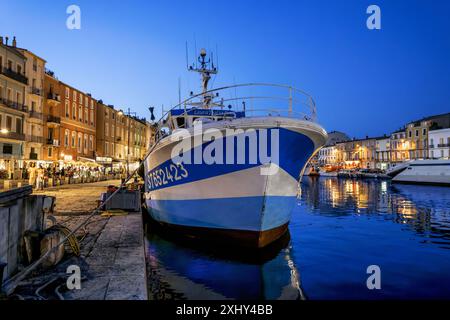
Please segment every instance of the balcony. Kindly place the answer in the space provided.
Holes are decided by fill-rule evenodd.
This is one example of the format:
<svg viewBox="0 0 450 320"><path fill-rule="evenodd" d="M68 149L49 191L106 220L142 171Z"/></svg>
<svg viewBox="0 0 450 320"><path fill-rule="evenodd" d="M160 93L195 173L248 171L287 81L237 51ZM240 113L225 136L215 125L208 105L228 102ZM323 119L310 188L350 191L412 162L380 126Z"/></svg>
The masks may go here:
<svg viewBox="0 0 450 320"><path fill-rule="evenodd" d="M450 143L445 143L447 144L438 144L438 146L439 148L450 147Z"/></svg>
<svg viewBox="0 0 450 320"><path fill-rule="evenodd" d="M47 100L50 105L54 105L55 106L60 104L61 100L60 95L58 94L52 93L54 92L49 92L47 95Z"/></svg>
<svg viewBox="0 0 450 320"><path fill-rule="evenodd" d="M2 104L10 108L23 112L27 112L27 110L28 110L26 106L20 103L15 102L8 99L0 98L0 104Z"/></svg>
<svg viewBox="0 0 450 320"><path fill-rule="evenodd" d="M59 140L55 139L48 138L47 140L46 138L46 144L49 145L57 147L59 146Z"/></svg>
<svg viewBox="0 0 450 320"><path fill-rule="evenodd" d="M4 138L18 140L24 141L25 139L25 135L21 133L14 132L8 131L6 129L6 132L0 132L0 138ZM3 129L1 130L3 131Z"/></svg>
<svg viewBox="0 0 450 320"><path fill-rule="evenodd" d="M43 114L39 112L33 111L34 110L30 111L29 110L29 114L30 118L33 118L41 120L43 119Z"/></svg>
<svg viewBox="0 0 450 320"><path fill-rule="evenodd" d="M34 87L31 87L29 90L30 93L36 95L41 96L42 94L42 90L38 88Z"/></svg>
<svg viewBox="0 0 450 320"><path fill-rule="evenodd" d="M42 143L44 142L44 138L40 136L31 135L27 135L26 137L26 141L29 142Z"/></svg>
<svg viewBox="0 0 450 320"><path fill-rule="evenodd" d="M28 84L28 79L24 74L18 73L9 68L2 68L1 70L0 68L1 74L2 74L12 79L22 83L26 85Z"/></svg>
<svg viewBox="0 0 450 320"><path fill-rule="evenodd" d="M46 119L48 124L51 125L60 125L61 118L56 116L51 115L47 115L47 119Z"/></svg>

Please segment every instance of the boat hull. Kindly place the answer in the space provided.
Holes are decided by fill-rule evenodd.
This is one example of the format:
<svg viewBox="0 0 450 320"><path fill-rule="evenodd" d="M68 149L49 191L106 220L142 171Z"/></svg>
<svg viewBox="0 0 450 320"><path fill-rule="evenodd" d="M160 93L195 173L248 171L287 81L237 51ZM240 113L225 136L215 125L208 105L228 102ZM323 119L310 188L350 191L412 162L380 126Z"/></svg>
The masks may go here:
<svg viewBox="0 0 450 320"><path fill-rule="evenodd" d="M407 167L404 169L391 180L396 183L413 184L438 185L446 186L450 186L450 160L416 160L408 163Z"/></svg>
<svg viewBox="0 0 450 320"><path fill-rule="evenodd" d="M225 163L228 151L225 141L223 145L224 163L184 163L179 168L185 175L182 179L162 185L155 182L155 172L170 173L167 168L174 168L172 152L175 142L165 141L153 152L145 163L146 177L146 202L152 218L161 224L178 230L191 236L222 241L243 246L263 247L278 239L286 232L292 211L298 195L298 180L305 165L311 156L326 141L326 134L322 128L304 121L280 118L268 119L241 119L226 123L226 128L234 127L244 129L254 129L257 133L256 142L259 146L264 133L273 138L272 130L277 130L279 136L278 140L279 160L271 163L271 174L261 174L269 165L260 161L240 163ZM196 141L195 135L186 139L191 139L189 152L195 155L197 151L205 151L210 143ZM239 135L226 133L225 126L215 123L215 127L223 131L225 140L231 137L238 139ZM249 142L244 153L248 156Z"/></svg>

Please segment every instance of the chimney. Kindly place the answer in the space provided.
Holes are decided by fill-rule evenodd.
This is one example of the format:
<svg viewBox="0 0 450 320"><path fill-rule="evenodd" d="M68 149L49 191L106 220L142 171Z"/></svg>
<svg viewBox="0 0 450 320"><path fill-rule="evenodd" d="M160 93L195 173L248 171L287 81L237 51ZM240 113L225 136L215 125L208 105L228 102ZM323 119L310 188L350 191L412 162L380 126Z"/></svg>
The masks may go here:
<svg viewBox="0 0 450 320"><path fill-rule="evenodd" d="M7 36L5 37L6 43L4 44L8 45L8 43L9 37Z"/></svg>
<svg viewBox="0 0 450 320"><path fill-rule="evenodd" d="M3 45L3 36L0 36L0 44Z"/></svg>
<svg viewBox="0 0 450 320"><path fill-rule="evenodd" d="M14 36L13 39L12 43L12 47L16 47L17 45L16 36Z"/></svg>

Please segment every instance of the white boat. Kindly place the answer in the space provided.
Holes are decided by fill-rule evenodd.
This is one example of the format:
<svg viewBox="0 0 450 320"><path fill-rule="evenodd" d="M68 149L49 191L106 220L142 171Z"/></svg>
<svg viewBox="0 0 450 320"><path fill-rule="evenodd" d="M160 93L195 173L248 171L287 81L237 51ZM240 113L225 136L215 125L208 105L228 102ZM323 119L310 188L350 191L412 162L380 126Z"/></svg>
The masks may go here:
<svg viewBox="0 0 450 320"><path fill-rule="evenodd" d="M405 170L409 165L411 161L406 161L394 165L390 167L390 168L386 170L386 174L391 177L393 177L397 175L401 172Z"/></svg>
<svg viewBox="0 0 450 320"><path fill-rule="evenodd" d="M319 171L319 175L325 177L337 177L338 175L338 171Z"/></svg>
<svg viewBox="0 0 450 320"><path fill-rule="evenodd" d="M405 169L396 175L392 180L393 182L404 183L421 184L444 185L450 186L450 160L416 160L408 163Z"/></svg>
<svg viewBox="0 0 450 320"><path fill-rule="evenodd" d="M172 108L157 124L157 141L145 162L146 182L146 202L152 218L161 224L195 237L203 237L244 246L263 247L281 237L287 230L290 216L298 194L299 180L306 163L320 147L325 144L327 137L325 130L315 122L315 105L313 99L304 92L289 86L268 84L242 84L208 90L210 76L218 71L211 62L206 60L206 53L203 49L199 59L200 67L193 66L188 69L202 74L203 89L200 94L194 95ZM280 99L279 95L271 95L273 90L283 90L287 97ZM251 92L239 97L236 92L245 89ZM274 105L274 101L279 104L282 100L285 107ZM263 90L261 95L255 94L259 90ZM297 111L296 106L304 108Z"/></svg>

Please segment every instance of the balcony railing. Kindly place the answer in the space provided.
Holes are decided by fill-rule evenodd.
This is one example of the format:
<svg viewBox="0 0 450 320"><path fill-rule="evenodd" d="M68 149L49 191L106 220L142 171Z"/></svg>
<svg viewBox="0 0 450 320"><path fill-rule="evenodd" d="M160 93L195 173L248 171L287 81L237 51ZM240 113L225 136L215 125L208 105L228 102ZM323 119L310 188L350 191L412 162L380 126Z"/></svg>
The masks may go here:
<svg viewBox="0 0 450 320"><path fill-rule="evenodd" d="M34 87L31 87L29 91L32 94L36 95L41 96L42 92L42 90L38 88Z"/></svg>
<svg viewBox="0 0 450 320"><path fill-rule="evenodd" d="M60 96L59 94L54 94L56 93L49 92L47 95L47 99L50 100L54 101L59 102L61 101Z"/></svg>
<svg viewBox="0 0 450 320"><path fill-rule="evenodd" d="M44 137L40 136L31 135L27 135L26 137L26 141L31 142L39 143L43 143L44 141Z"/></svg>
<svg viewBox="0 0 450 320"><path fill-rule="evenodd" d="M59 140L55 139L48 138L47 140L46 138L46 144L49 145L55 146L59 146Z"/></svg>
<svg viewBox="0 0 450 320"><path fill-rule="evenodd" d="M438 147L442 148L443 147L450 147L450 143L445 143L443 144L438 144Z"/></svg>
<svg viewBox="0 0 450 320"><path fill-rule="evenodd" d="M25 135L21 133L13 132L8 132L6 133L0 133L0 138L5 138L9 139L20 140L24 141L25 139Z"/></svg>
<svg viewBox="0 0 450 320"><path fill-rule="evenodd" d="M25 75L12 70L12 69L4 67L5 68L0 68L1 73L10 78L22 83L26 85L28 84L28 79Z"/></svg>
<svg viewBox="0 0 450 320"><path fill-rule="evenodd" d="M47 115L47 122L60 124L61 118L56 116L51 115Z"/></svg>
<svg viewBox="0 0 450 320"><path fill-rule="evenodd" d="M34 118L42 120L43 118L43 114L39 112L33 111L34 110L30 111L29 112L29 116L32 118Z"/></svg>
<svg viewBox="0 0 450 320"><path fill-rule="evenodd" d="M19 111L26 112L28 111L27 106L23 105L23 104L12 101L8 99L2 98L0 98L0 103L3 104L8 107Z"/></svg>

